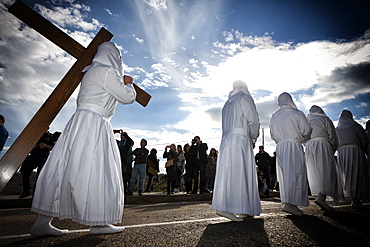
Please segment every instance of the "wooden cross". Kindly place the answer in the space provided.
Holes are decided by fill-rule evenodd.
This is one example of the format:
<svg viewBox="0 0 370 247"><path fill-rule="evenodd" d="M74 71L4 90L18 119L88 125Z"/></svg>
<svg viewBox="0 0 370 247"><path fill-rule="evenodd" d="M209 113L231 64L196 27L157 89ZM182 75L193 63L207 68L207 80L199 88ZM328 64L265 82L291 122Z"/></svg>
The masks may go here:
<svg viewBox="0 0 370 247"><path fill-rule="evenodd" d="M70 54L77 59L77 60L38 111L18 137L0 161L0 193L18 169L21 164L38 141L47 130L50 125L79 84L84 73L81 72L85 67L91 64L99 45L104 42L109 41L113 38L113 34L103 28L98 33L86 49L76 41L29 7L21 1L17 1L8 8L9 12L37 31L42 35ZM134 84L137 95L136 101L145 107L150 100L151 96Z"/></svg>

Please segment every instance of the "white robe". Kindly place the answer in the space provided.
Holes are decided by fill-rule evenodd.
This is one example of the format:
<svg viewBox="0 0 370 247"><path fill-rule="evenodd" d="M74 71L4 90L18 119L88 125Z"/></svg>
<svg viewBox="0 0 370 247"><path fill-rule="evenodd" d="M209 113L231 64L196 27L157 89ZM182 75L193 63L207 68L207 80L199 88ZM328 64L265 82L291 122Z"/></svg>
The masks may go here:
<svg viewBox="0 0 370 247"><path fill-rule="evenodd" d="M255 142L259 134L259 119L253 99L250 95L241 91L229 97L228 101L226 102L222 111L222 125L223 133L216 169L216 176L213 194L212 209L233 213L242 214L259 215L262 211L258 190L258 186L255 161L253 151L252 142Z"/></svg>
<svg viewBox="0 0 370 247"><path fill-rule="evenodd" d="M124 85L120 71L111 67L96 64L87 71L82 80L77 103L77 110L71 118L59 138L39 176L32 204L32 211L46 216L57 217L61 219L68 218L85 225L103 225L120 223L122 219L124 200L120 155L110 122L110 119L114 113L117 103L130 104L135 100L136 92L131 84Z"/></svg>
<svg viewBox="0 0 370 247"><path fill-rule="evenodd" d="M368 145L368 141L365 130L356 122L352 119L352 115L348 116L343 116L343 112L339 120L338 127L336 128L340 142L338 150L338 163L339 169L343 183L344 195L351 198L368 199L370 191L368 169L366 163L365 151Z"/></svg>
<svg viewBox="0 0 370 247"><path fill-rule="evenodd" d="M338 170L337 164L334 157L334 153L339 145L339 140L334 126L331 120L326 116L324 112L312 112L311 112L307 118L313 130L311 136L311 138L306 144L305 154L307 167L307 173L311 194L317 196L319 193L330 196L335 200L342 199L343 197L342 185Z"/></svg>
<svg viewBox="0 0 370 247"><path fill-rule="evenodd" d="M276 151L277 161L277 175L279 183L281 202L283 204L288 203L299 206L308 206L309 202L308 197L308 193L307 170L305 162L305 157L302 143L309 139L312 130L303 112L289 105L282 105L272 116L270 123L270 129L271 139L277 143Z"/></svg>

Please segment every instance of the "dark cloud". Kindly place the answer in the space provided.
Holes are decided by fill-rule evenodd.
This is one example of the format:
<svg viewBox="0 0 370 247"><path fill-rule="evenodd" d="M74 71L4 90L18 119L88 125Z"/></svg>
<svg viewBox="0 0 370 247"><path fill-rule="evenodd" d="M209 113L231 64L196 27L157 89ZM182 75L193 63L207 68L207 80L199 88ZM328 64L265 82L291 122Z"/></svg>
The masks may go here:
<svg viewBox="0 0 370 247"><path fill-rule="evenodd" d="M222 108L220 107L213 107L215 108L211 108L205 111L211 118L214 121L221 122L221 114Z"/></svg>
<svg viewBox="0 0 370 247"><path fill-rule="evenodd" d="M334 69L331 73L331 74L326 80L331 83L344 83L347 85L349 84L354 86L363 88L365 87L369 87L370 83L370 62L364 62L362 63L356 64L352 64L345 67L341 67Z"/></svg>
<svg viewBox="0 0 370 247"><path fill-rule="evenodd" d="M277 99L276 97L271 100L264 101L259 103L256 103L256 108L259 116L261 127L266 128L269 126L269 122L272 114L278 107L277 103Z"/></svg>

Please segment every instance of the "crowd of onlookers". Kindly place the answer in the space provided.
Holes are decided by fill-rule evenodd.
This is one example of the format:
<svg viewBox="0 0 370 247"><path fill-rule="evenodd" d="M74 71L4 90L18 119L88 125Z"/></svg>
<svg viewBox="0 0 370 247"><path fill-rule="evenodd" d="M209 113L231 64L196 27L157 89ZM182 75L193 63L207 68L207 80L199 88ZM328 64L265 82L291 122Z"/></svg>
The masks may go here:
<svg viewBox="0 0 370 247"><path fill-rule="evenodd" d="M171 144L165 147L165 150L162 156L166 161L165 165L166 173L164 177L167 183L167 194L169 195L179 191L185 192L189 194L206 193L210 193L213 189L216 169L217 157L217 150L213 148L207 153L208 148L207 144L202 142L198 135L191 142L191 144L179 145ZM156 149L154 148L149 151L146 147L148 142L144 139L141 140L139 148L132 150L133 142L126 132L119 130L116 132L121 134L121 140L116 140L121 154L123 179L125 187L125 191L126 195L133 195L136 183L139 196L144 192L148 192L152 190L152 185L153 179L157 179L160 174L158 154ZM149 178L144 191L144 181L147 176Z"/></svg>

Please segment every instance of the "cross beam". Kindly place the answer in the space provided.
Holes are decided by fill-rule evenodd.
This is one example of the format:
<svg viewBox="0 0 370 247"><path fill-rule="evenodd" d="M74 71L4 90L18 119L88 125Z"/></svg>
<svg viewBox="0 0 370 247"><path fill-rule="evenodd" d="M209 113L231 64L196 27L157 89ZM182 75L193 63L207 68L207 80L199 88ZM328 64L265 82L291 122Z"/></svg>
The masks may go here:
<svg viewBox="0 0 370 247"><path fill-rule="evenodd" d="M113 35L103 27L98 33L86 49L81 45L47 20L20 1L17 1L9 7L9 12L14 15L67 52L74 56L77 60L44 103L0 161L0 192L1 192L37 142L46 131L52 122L74 91L79 84L83 75L82 71L86 66L91 64L98 47L101 43L112 40ZM139 97L136 101L143 100L142 105L146 106L151 96L139 88L135 84L135 88ZM145 95L140 97L140 93Z"/></svg>

